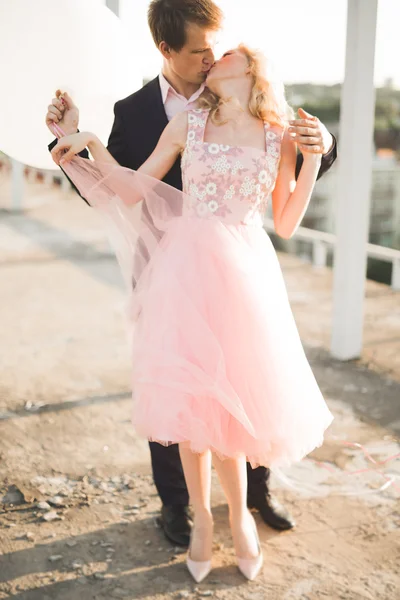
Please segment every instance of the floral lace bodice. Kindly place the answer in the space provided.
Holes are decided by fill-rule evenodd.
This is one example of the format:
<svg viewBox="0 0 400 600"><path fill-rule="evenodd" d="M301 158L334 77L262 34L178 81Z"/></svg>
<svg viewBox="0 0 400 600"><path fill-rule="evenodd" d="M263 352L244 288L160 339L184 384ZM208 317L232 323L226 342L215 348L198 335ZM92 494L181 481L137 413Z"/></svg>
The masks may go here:
<svg viewBox="0 0 400 600"><path fill-rule="evenodd" d="M215 143L204 142L204 134L209 111L200 109L188 110L188 132L186 146L182 156L183 191L187 196L187 204L184 208L184 213L188 216L203 218L215 218L228 223L242 223L256 225L262 225L268 198L274 188L279 164L283 128L264 122L266 146L264 151L249 147L232 146Z"/></svg>

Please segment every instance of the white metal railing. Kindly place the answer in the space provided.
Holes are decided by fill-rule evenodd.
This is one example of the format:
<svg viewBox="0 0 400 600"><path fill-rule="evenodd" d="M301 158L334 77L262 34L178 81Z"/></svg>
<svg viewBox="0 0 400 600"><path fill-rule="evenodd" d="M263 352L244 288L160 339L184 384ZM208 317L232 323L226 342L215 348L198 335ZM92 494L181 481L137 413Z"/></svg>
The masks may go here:
<svg viewBox="0 0 400 600"><path fill-rule="evenodd" d="M312 243L312 264L315 266L326 266L329 247L334 248L336 243L336 238L335 234L315 230L303 227L299 227L293 237L295 239L300 239ZM368 257L378 259L392 264L391 288L400 292L400 250L377 245L369 243L367 243L367 253ZM264 226L267 232L275 233L273 219L269 218L264 218Z"/></svg>

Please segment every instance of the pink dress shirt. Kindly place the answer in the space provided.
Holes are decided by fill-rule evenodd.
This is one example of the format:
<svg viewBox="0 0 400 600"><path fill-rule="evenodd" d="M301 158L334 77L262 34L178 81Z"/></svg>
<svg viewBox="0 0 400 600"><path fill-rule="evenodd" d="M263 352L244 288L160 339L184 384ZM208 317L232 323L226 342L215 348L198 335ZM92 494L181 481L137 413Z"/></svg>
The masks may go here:
<svg viewBox="0 0 400 600"><path fill-rule="evenodd" d="M168 120L170 120L177 114L184 111L196 108L195 103L203 91L205 86L203 83L196 92L188 99L181 95L171 86L162 73L160 73L159 78L160 87L161 89L162 99Z"/></svg>

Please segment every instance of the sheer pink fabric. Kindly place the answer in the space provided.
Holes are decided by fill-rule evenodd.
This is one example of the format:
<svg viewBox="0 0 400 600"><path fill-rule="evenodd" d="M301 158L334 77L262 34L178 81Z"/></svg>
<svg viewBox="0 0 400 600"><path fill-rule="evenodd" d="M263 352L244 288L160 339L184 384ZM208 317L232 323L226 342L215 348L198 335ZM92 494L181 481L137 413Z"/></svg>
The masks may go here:
<svg viewBox="0 0 400 600"><path fill-rule="evenodd" d="M102 164L77 157L64 169L90 204L104 216L121 268L130 291L134 408L134 424L141 435L164 444L184 442L197 453L209 448L223 457L230 457L245 453L252 465L283 466L299 460L323 442L324 432L333 418L325 403L304 353L290 308L279 264L272 244L262 225L266 202L275 184L279 162L282 129L265 124L265 151L203 142L207 112L197 110L188 112L188 140L182 159L183 193L141 173L110 164Z"/></svg>

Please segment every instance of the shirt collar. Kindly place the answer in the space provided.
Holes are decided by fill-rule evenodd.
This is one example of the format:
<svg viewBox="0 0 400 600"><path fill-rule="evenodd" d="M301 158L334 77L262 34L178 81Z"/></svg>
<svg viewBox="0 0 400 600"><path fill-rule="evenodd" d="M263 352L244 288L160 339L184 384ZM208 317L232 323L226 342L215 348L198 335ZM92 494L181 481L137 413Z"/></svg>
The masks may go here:
<svg viewBox="0 0 400 600"><path fill-rule="evenodd" d="M161 71L159 77L159 81L160 85L163 104L165 105L169 92L179 97L182 97L170 84L165 77ZM185 99L188 102L186 103L193 102L198 99L203 92L205 88L205 83L203 83L195 93L187 100Z"/></svg>

